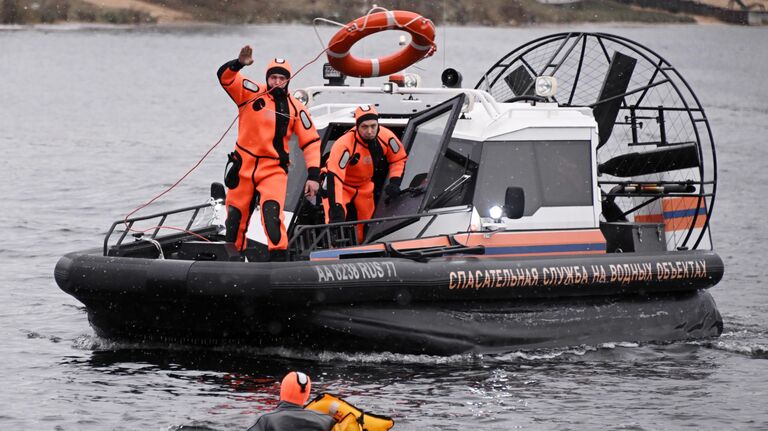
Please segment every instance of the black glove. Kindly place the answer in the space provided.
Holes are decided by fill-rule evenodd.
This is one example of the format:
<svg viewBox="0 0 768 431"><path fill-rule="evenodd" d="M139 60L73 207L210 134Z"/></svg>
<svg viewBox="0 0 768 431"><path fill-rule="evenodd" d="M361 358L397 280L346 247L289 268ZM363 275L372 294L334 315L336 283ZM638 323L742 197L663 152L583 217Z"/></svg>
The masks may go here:
<svg viewBox="0 0 768 431"><path fill-rule="evenodd" d="M225 168L225 177L224 182L227 188L231 189L235 189L239 184L239 171L242 165L242 158L236 150L228 154L228 160L227 164Z"/></svg>
<svg viewBox="0 0 768 431"><path fill-rule="evenodd" d="M389 198L394 198L399 197L401 193L400 186L402 179L401 177L393 177L385 187L385 192Z"/></svg>
<svg viewBox="0 0 768 431"><path fill-rule="evenodd" d="M342 205L337 203L330 207L329 212L329 222L332 223L345 222L345 213L344 209Z"/></svg>
<svg viewBox="0 0 768 431"><path fill-rule="evenodd" d="M320 174L319 175L317 179L317 180L320 185L320 187L318 191L318 195L319 193L321 199L325 199L329 198L329 194L328 194L326 178L327 178L328 174L324 172Z"/></svg>
<svg viewBox="0 0 768 431"><path fill-rule="evenodd" d="M309 168L308 169L308 173L307 180L311 180L320 183L322 182L320 176L321 172L320 168L315 167L311 167Z"/></svg>

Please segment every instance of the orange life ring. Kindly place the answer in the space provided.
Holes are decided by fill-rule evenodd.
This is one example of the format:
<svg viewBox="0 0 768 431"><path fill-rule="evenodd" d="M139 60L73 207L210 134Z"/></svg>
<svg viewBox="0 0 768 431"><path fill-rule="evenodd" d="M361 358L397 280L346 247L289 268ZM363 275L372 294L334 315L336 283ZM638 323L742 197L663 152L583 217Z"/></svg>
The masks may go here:
<svg viewBox="0 0 768 431"><path fill-rule="evenodd" d="M349 76L358 77L372 77L388 75L402 70L426 56L432 54L434 48L435 28L431 21L414 12L396 10L375 13L361 17L349 23L335 34L329 43L327 53L329 63L337 70ZM350 52L351 47L358 41L371 34L391 29L406 30L411 36L411 41L406 47L395 53L387 56L373 59L355 57Z"/></svg>

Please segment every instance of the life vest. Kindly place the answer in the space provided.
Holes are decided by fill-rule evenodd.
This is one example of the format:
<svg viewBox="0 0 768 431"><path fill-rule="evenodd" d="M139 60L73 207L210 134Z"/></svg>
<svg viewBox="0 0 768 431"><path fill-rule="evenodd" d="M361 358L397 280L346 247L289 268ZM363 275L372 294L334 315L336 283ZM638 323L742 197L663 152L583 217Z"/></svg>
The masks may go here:
<svg viewBox="0 0 768 431"><path fill-rule="evenodd" d="M305 408L332 416L337 422L333 429L335 431L386 431L390 429L394 426L394 420L390 417L374 415L370 413L364 412L341 398L327 393L322 393L311 401Z"/></svg>
<svg viewBox="0 0 768 431"><path fill-rule="evenodd" d="M330 430L333 431L363 431L362 425L358 422L357 418L353 413L349 413Z"/></svg>

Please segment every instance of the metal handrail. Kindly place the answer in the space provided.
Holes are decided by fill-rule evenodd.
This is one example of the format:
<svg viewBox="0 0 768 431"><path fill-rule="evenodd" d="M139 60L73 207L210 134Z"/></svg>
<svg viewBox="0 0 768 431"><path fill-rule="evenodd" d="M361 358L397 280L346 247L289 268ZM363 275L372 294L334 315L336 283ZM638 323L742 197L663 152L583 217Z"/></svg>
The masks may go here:
<svg viewBox="0 0 768 431"><path fill-rule="evenodd" d="M380 87L345 87L323 86L311 86L303 89L309 95L310 99L307 104L312 111L311 102L316 94L325 93L339 93L344 94L348 93L363 94L389 94L412 95L438 95L442 94L451 95L458 95L463 93L477 101L481 104L491 118L497 118L501 115L501 111L495 98L486 91L477 89L459 88L437 88L415 87L399 87L395 85L391 87L391 91L386 91Z"/></svg>
<svg viewBox="0 0 768 431"><path fill-rule="evenodd" d="M323 239L331 240L333 229L337 230L344 240L350 240L350 246L360 245L357 239L356 233L348 237L344 233L343 229L349 227L354 228L358 225L369 225L377 223L392 221L414 219L419 219L427 217L431 218L427 225L432 223L438 216L448 214L468 212L467 207L462 207L457 209L435 212L429 212L414 214L377 218L359 221L350 221L333 223L318 225L300 225L295 228L293 237L290 240L288 246L289 250L295 250L296 255L305 255L323 247L318 247L318 243ZM304 233L308 232L316 231L314 235L306 235L315 239L306 249L299 250L296 244L305 236ZM422 229L413 239L418 239L422 237L427 229Z"/></svg>
<svg viewBox="0 0 768 431"><path fill-rule="evenodd" d="M207 203L165 211L149 215L133 217L114 221L105 236L103 244L103 255L108 256L109 241L117 226L121 224L127 225L113 247L120 246L127 235L130 231L135 222L158 218L162 219L149 237L152 241L156 238L164 221L171 215L192 211L186 230L189 230L194 223L201 209L213 206L214 202L208 201Z"/></svg>
<svg viewBox="0 0 768 431"><path fill-rule="evenodd" d="M355 227L360 224L367 225L384 222L431 217L430 224L440 215L466 212L467 208L463 207L458 209L434 212L377 218L360 221L354 221L317 225L298 225L288 245L289 250L295 248L305 232L316 231L315 240L306 249L296 250L298 254L314 251L321 248L318 243L324 238L331 240L332 229L336 229L341 233L340 238L349 242L351 246L358 245ZM107 257L110 246L110 239L116 232L116 227L121 224L125 224L126 226L119 238L111 247L116 247L121 245L135 222L154 219L158 218L164 220L171 215L187 212L192 212L187 225L187 230L194 224L202 209L212 206L212 201L205 203L156 213L148 215L117 220L112 223L104 238L103 247L103 255ZM148 239L154 241L160 229L156 227ZM427 229L423 229L414 239L421 238ZM343 232L343 228L348 228L347 233Z"/></svg>

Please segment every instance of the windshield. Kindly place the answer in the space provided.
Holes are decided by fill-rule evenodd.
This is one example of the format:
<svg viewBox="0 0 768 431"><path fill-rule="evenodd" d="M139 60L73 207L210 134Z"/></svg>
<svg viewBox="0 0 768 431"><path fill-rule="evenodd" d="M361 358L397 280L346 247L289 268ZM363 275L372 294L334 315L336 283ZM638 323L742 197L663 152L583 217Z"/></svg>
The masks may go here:
<svg viewBox="0 0 768 431"><path fill-rule="evenodd" d="M438 162L433 181L434 185L427 204L427 209L447 207L470 204L472 200L472 193L476 179L481 155L481 143L453 138L446 149L445 153Z"/></svg>
<svg viewBox="0 0 768 431"><path fill-rule="evenodd" d="M441 145L442 138L451 115L451 111L449 110L431 119L424 122L417 126L410 144L408 159L403 177L402 184L409 187L426 187L429 180L429 173ZM414 183L414 178L417 178L417 183Z"/></svg>

